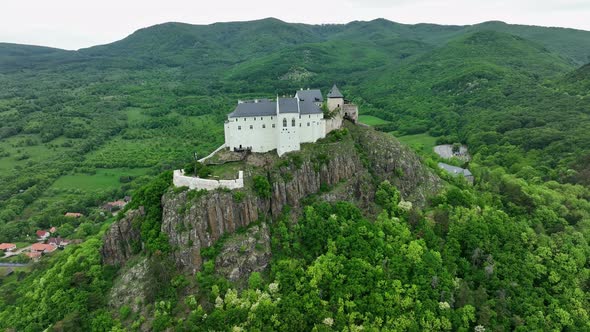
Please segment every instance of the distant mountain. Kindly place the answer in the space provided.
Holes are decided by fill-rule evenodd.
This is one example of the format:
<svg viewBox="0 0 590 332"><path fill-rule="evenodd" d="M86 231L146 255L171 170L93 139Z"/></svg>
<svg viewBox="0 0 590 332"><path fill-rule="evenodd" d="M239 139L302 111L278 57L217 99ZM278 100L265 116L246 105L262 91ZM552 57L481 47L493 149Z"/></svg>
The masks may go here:
<svg viewBox="0 0 590 332"><path fill-rule="evenodd" d="M394 40L410 40L427 45L440 46L459 36L474 32L489 30L507 33L534 41L573 64L580 65L588 62L590 54L590 32L570 29L512 25L501 22L487 22L470 26L450 26L430 24L407 25L380 19L366 22L356 21L345 24L312 25L288 23L272 18L253 21L218 23L207 25L194 25L174 22L161 24L138 30L126 38L109 44L91 47L77 51L67 51L42 47L8 44L0 44L0 70L4 71L22 68L41 68L83 61L92 61L115 67L122 65L120 58L133 58L126 61L126 66L148 66L161 65L165 66L214 69L224 67L256 57L268 55L275 51L303 44L331 41L345 41L358 44L372 43L386 47Z"/></svg>

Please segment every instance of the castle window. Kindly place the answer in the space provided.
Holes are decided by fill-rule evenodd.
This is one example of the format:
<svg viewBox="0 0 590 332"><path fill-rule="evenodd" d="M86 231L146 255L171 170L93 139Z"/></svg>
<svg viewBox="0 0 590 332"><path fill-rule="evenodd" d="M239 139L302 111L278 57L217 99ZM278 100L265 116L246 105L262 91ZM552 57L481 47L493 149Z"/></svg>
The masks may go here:
<svg viewBox="0 0 590 332"><path fill-rule="evenodd" d="M310 126L310 122L307 122L307 126L309 127Z"/></svg>
<svg viewBox="0 0 590 332"><path fill-rule="evenodd" d="M262 126L263 129L266 128L264 123Z"/></svg>
<svg viewBox="0 0 590 332"><path fill-rule="evenodd" d="M275 124L272 124L272 128L275 128Z"/></svg>
<svg viewBox="0 0 590 332"><path fill-rule="evenodd" d="M271 115L270 119L272 120L273 118Z"/></svg>
<svg viewBox="0 0 590 332"><path fill-rule="evenodd" d="M311 115L308 115L308 118L311 118Z"/></svg>
<svg viewBox="0 0 590 332"><path fill-rule="evenodd" d="M250 125L250 129L253 129L253 125Z"/></svg>
<svg viewBox="0 0 590 332"><path fill-rule="evenodd" d="M294 117L292 120L292 127L295 127L296 125L296 121Z"/></svg>
<svg viewBox="0 0 590 332"><path fill-rule="evenodd" d="M283 127L287 127L287 120L285 117L283 120Z"/></svg>
<svg viewBox="0 0 590 332"><path fill-rule="evenodd" d="M238 130L241 130L241 126L238 126Z"/></svg>

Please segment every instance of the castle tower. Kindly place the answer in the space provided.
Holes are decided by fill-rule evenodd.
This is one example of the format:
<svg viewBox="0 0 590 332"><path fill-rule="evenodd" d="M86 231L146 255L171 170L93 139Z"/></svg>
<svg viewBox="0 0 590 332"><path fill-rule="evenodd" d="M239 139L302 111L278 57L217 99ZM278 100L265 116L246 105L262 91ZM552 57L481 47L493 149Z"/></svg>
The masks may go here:
<svg viewBox="0 0 590 332"><path fill-rule="evenodd" d="M342 94L337 87L335 83L327 96L328 100L327 101L327 106L329 111L332 111L337 108L341 108L344 104L344 98Z"/></svg>
<svg viewBox="0 0 590 332"><path fill-rule="evenodd" d="M276 125L277 129L277 152L279 156L291 151L296 151L300 150L300 137L299 133L300 121L298 100L295 98L277 98L276 115L277 121Z"/></svg>

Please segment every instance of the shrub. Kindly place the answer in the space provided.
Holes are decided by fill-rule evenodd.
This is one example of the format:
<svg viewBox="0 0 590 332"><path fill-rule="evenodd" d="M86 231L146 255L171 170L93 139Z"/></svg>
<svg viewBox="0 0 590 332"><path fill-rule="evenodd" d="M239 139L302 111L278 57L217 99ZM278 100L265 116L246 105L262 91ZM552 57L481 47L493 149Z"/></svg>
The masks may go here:
<svg viewBox="0 0 590 332"><path fill-rule="evenodd" d="M259 197L264 198L270 198L271 194L271 186L267 178L263 176L259 175L253 177L254 185L254 190Z"/></svg>

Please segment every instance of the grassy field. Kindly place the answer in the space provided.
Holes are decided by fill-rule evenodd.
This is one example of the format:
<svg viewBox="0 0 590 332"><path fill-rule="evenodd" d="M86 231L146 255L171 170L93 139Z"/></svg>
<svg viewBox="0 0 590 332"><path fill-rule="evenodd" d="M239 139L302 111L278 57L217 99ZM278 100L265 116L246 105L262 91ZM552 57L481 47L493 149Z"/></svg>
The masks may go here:
<svg viewBox="0 0 590 332"><path fill-rule="evenodd" d="M386 124L390 122L374 116L368 115L359 115L359 122L372 126Z"/></svg>
<svg viewBox="0 0 590 332"><path fill-rule="evenodd" d="M427 134L418 134L414 135L411 135L396 137L399 141L408 146L418 151L426 153L432 153L436 142L436 138L431 136Z"/></svg>
<svg viewBox="0 0 590 332"><path fill-rule="evenodd" d="M74 189L90 192L97 191L114 189L122 186L118 179L122 176L132 176L132 177L144 175L150 170L147 168L138 168L134 169L124 168L113 168L111 169L97 169L95 174L74 174L62 176L55 181L51 187L51 189L63 189L67 190Z"/></svg>

